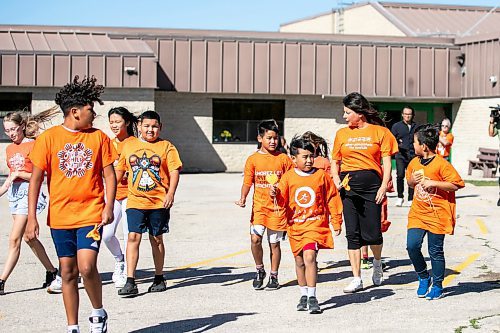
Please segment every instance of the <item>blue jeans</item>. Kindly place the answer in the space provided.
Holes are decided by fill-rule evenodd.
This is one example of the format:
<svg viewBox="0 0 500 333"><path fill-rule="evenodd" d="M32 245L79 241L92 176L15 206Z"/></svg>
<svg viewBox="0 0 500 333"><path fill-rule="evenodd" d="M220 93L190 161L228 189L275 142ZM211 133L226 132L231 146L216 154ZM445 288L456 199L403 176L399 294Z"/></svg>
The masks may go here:
<svg viewBox="0 0 500 333"><path fill-rule="evenodd" d="M428 246L428 250L431 261L433 280L433 285L437 286L442 288L442 282L444 279L445 271L444 242L445 234L435 234L426 230L415 228L407 230L407 250L411 261L418 275L421 279L425 279L429 277L426 263L421 250L424 236L427 234Z"/></svg>

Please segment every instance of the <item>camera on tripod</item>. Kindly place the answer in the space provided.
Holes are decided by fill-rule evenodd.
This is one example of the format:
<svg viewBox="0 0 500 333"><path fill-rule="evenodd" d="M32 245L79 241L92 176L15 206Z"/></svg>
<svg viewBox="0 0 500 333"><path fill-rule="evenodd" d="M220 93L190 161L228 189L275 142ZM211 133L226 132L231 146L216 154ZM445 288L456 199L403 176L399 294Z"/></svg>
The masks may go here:
<svg viewBox="0 0 500 333"><path fill-rule="evenodd" d="M488 108L492 109L490 115L491 118L493 118L493 120L495 123L499 123L500 121L500 104L496 105L498 106L491 106Z"/></svg>

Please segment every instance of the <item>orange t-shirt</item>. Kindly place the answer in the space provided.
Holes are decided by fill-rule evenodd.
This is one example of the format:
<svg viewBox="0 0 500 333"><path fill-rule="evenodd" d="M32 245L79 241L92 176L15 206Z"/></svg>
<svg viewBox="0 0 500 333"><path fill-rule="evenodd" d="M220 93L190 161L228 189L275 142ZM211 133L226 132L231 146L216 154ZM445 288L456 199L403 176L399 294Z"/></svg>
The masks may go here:
<svg viewBox="0 0 500 333"><path fill-rule="evenodd" d="M294 167L290 158L285 154L274 154L264 153L259 150L250 156L246 162L244 172L244 184L250 187L254 184L254 188L251 224L263 225L272 230L286 230L287 221L284 209L275 206L274 202L270 195L270 187L272 186L266 179L266 175L271 174L275 174L279 178L288 170Z"/></svg>
<svg viewBox="0 0 500 333"><path fill-rule="evenodd" d="M408 215L408 229L413 228L418 228L426 230L436 234L453 234L455 223L455 208L456 204L454 191L447 192L436 188L429 192L423 189L419 183L415 187L413 202ZM420 158L416 157L409 164L407 169L406 178L410 179L412 172L422 169L424 169L424 178L439 181L449 182L461 188L465 186L464 182L458 173L451 164L438 155L435 155L435 157L429 164L425 166L420 163Z"/></svg>
<svg viewBox="0 0 500 333"><path fill-rule="evenodd" d="M292 251L296 257L307 243L317 243L320 248L333 248L333 239L331 231L329 227L329 221L335 230L339 230L342 223L342 203L338 192L330 175L321 169L313 169L313 173L306 173L296 169L292 169L284 174L279 183L279 191L278 202L287 209L288 226L287 231Z"/></svg>
<svg viewBox="0 0 500 333"><path fill-rule="evenodd" d="M331 165L330 161L326 158L321 156L318 156L314 158L313 168L323 169L327 174L330 174L331 170Z"/></svg>
<svg viewBox="0 0 500 333"><path fill-rule="evenodd" d="M454 139L454 136L450 133L444 134L443 130L439 132L440 137L445 137L445 138L450 144L446 146L445 146L440 142L439 141L436 150L436 152L443 157L446 157L450 155L451 147L453 143Z"/></svg>
<svg viewBox="0 0 500 333"><path fill-rule="evenodd" d="M128 171L128 193L127 208L146 209L158 209L164 207L164 202L169 186L170 172L182 168L182 163L180 159L179 154L175 146L167 140L160 139L153 143L147 142L135 137L130 137L123 146L121 154L118 162L117 170Z"/></svg>
<svg viewBox="0 0 500 333"><path fill-rule="evenodd" d="M32 151L35 144L34 139L29 141L25 141L19 144L12 143L7 146L6 151L6 159L10 172L19 171L27 172L32 174L33 165L31 161L28 156L31 151Z"/></svg>
<svg viewBox="0 0 500 333"><path fill-rule="evenodd" d="M47 223L52 229L74 229L96 224L102 221L102 213L105 204L104 199L103 169L113 163L117 156L108 136L98 129L93 128L82 131L72 131L60 125L48 129L37 138L33 149L29 155L33 165L46 172L50 199Z"/></svg>
<svg viewBox="0 0 500 333"><path fill-rule="evenodd" d="M122 179L118 184L117 182L116 200L123 200L127 198L128 190L128 185L127 178L128 180L128 175L126 172ZM129 137L122 141L117 141L119 140L115 137L112 141L112 143L118 154L118 159L121 154L124 145L126 141L130 139L130 137ZM115 165L116 167L118 161L119 160L115 161Z"/></svg>
<svg viewBox="0 0 500 333"><path fill-rule="evenodd" d="M394 155L398 150L398 145L396 140L390 130L382 126L370 124L364 128L356 128L346 127L337 131L334 143L332 155L332 160L341 161L341 171L374 170L382 177L382 173L381 158Z"/></svg>

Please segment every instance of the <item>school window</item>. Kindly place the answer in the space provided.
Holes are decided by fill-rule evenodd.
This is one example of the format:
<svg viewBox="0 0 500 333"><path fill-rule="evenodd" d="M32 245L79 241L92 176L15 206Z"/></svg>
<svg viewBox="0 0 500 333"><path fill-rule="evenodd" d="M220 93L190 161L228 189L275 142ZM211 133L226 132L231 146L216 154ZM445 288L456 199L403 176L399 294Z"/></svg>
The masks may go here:
<svg viewBox="0 0 500 333"><path fill-rule="evenodd" d="M31 111L32 93L0 93L0 118L2 122L2 128L0 132L0 142L10 142L9 137L5 134L3 126L3 120L6 114L15 111L20 111L24 110L27 111Z"/></svg>
<svg viewBox="0 0 500 333"><path fill-rule="evenodd" d="M257 126L262 120L269 119L275 119L280 129L280 134L284 133L285 100L255 100L233 99L213 99L213 143L257 143Z"/></svg>

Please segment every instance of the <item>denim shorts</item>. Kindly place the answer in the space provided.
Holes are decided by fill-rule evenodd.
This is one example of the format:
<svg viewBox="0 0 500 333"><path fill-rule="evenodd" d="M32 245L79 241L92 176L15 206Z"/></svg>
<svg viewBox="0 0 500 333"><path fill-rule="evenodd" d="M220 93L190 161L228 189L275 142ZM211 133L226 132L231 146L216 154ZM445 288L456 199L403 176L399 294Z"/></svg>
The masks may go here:
<svg viewBox="0 0 500 333"><path fill-rule="evenodd" d="M58 258L65 257L76 257L78 250L85 249L95 250L93 251L99 252L100 245L101 241L95 241L92 237L86 238L87 234L94 229L94 225L90 226L82 227L74 229L51 229L51 234L56 250ZM102 227L100 231L102 237Z"/></svg>
<svg viewBox="0 0 500 333"><path fill-rule="evenodd" d="M23 181L19 181L11 184L8 190L9 206L11 215L28 215L28 192L29 182ZM38 200L36 213L39 214L44 210L47 205L47 197L41 190Z"/></svg>
<svg viewBox="0 0 500 333"><path fill-rule="evenodd" d="M169 232L170 209L163 208L157 209L143 209L129 208L126 210L129 232L139 233L141 234L147 232L154 236L158 236Z"/></svg>

